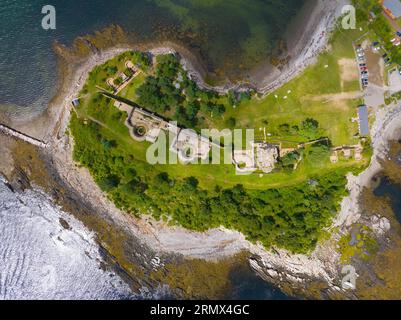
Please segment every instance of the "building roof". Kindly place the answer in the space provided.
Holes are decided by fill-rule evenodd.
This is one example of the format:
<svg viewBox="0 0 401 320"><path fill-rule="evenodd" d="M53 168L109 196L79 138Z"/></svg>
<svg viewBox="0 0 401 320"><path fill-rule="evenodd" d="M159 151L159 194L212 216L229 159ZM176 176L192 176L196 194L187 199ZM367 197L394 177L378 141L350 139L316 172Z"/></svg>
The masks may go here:
<svg viewBox="0 0 401 320"><path fill-rule="evenodd" d="M76 98L72 100L72 103L74 107L77 107L79 104L79 100L80 99Z"/></svg>
<svg viewBox="0 0 401 320"><path fill-rule="evenodd" d="M363 105L358 107L359 125L360 136L365 136L369 135L369 129L368 114L368 110L366 106L367 105Z"/></svg>
<svg viewBox="0 0 401 320"><path fill-rule="evenodd" d="M398 18L401 17L401 4L400 0L384 0L384 1L383 5L389 10L390 10L394 17Z"/></svg>

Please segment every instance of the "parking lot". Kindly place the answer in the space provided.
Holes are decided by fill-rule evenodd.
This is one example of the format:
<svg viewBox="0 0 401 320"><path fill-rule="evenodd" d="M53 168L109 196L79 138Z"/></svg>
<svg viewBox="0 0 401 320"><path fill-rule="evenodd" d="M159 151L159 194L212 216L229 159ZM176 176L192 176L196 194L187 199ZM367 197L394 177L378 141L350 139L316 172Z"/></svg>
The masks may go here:
<svg viewBox="0 0 401 320"><path fill-rule="evenodd" d="M368 48L370 49L365 50L366 64L368 68L369 72L369 82L381 87L385 85L384 80L384 71L385 69L384 60L380 54L379 53L375 53L372 49Z"/></svg>
<svg viewBox="0 0 401 320"><path fill-rule="evenodd" d="M369 73L368 69L366 56L365 51L360 44L355 47L356 57L358 65L360 77L360 80L362 88L365 89L369 84Z"/></svg>
<svg viewBox="0 0 401 320"><path fill-rule="evenodd" d="M389 59L383 51L379 43L366 40L355 46L356 61L358 68L361 86L361 87L365 92L365 103L370 107L376 107L384 104L383 89L385 85L384 73L385 71L385 64Z"/></svg>

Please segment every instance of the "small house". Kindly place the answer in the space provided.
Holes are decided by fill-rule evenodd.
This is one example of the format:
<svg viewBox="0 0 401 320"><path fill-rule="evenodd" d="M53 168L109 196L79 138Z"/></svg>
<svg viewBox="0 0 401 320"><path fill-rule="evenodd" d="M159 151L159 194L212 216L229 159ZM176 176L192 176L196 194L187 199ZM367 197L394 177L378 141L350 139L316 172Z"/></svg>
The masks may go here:
<svg viewBox="0 0 401 320"><path fill-rule="evenodd" d="M384 10L384 11L391 19L395 20L401 17L401 4L400 0L385 0L382 2L382 6Z"/></svg>
<svg viewBox="0 0 401 320"><path fill-rule="evenodd" d="M371 11L370 10L369 17L369 21L372 22L376 17L375 13Z"/></svg>
<svg viewBox="0 0 401 320"><path fill-rule="evenodd" d="M358 116L359 128L359 132L360 136L368 136L370 132L369 130L368 111L368 110L366 105L362 105L358 107Z"/></svg>
<svg viewBox="0 0 401 320"><path fill-rule="evenodd" d="M80 103L78 98L77 98L73 100L72 99L72 104L74 107L78 107Z"/></svg>

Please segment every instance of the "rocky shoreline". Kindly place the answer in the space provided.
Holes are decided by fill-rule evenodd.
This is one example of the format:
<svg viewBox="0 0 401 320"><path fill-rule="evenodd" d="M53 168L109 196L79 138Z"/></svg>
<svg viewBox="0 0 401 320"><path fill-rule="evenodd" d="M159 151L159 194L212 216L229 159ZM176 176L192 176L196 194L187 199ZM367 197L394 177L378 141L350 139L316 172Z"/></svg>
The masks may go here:
<svg viewBox="0 0 401 320"><path fill-rule="evenodd" d="M249 262L252 268L263 278L290 292L298 291L304 293L309 290L322 287L330 294L349 295L341 289L341 266L334 239L338 237L360 218L358 200L361 190L369 183L370 179L380 168L380 162L388 149L388 141L394 138L401 122L401 107L396 105L377 111L372 136L374 155L370 167L358 177L348 176L350 196L343 200L340 212L331 229L339 228L339 232L334 232L333 238L320 243L310 255L293 255L283 250L275 249L268 252L261 246L251 244L238 232L221 228L202 233L192 232L179 227L170 227L147 216L138 219L117 209L100 190L86 169L78 166L72 159L72 150L73 142L67 132L71 102L86 80L88 73L96 66L125 51L135 49L133 46L126 45L100 51L96 50L85 61L73 70L68 70L60 95L55 99L45 118L48 127L38 128L36 121L24 129L43 138L50 146L44 150L46 164L65 188L76 195L84 203L83 199L90 203L91 209L98 219L106 219L137 239L141 245L151 248L157 253L150 260L156 258L159 264L164 264L163 257L167 254L177 254L188 258L214 261L228 258L243 251L250 252L252 256ZM255 87L250 83L230 84L220 87L211 87L204 82L201 74L196 69L191 61L181 54L183 65L200 86L220 92L225 92L232 88L241 89L255 88L262 94L267 94L299 74L305 67L314 62L319 53L326 49L329 30L338 15L338 10L320 21L311 39L298 55L298 59L287 67L275 81L265 86ZM181 52L172 46L161 46L148 49L153 54L172 52ZM316 27L316 22L322 15L321 8L316 11L309 28ZM328 2L318 1L322 4L334 5ZM298 45L295 50L300 50Z"/></svg>
<svg viewBox="0 0 401 320"><path fill-rule="evenodd" d="M181 62L184 68L201 89L212 90L224 94L230 90L245 91L250 89L254 90L263 96L269 94L300 74L308 66L316 62L318 56L328 48L328 40L337 20L341 15L341 8L350 2L347 0L331 1L323 0L316 0L311 7L306 7L302 9L309 12L301 12L300 21L296 21L285 36L290 44L286 54L290 59L287 64L278 68L274 67L267 61L264 66L258 66L247 76L247 80L240 81L236 83L232 83L227 80L224 85L209 85L204 81L205 73L199 71L199 64L195 64L195 59L189 55L185 49L172 43L167 43L158 48L154 48L150 47L150 51L156 54L166 52L177 52L181 54ZM301 24L303 28L299 28Z"/></svg>
<svg viewBox="0 0 401 320"><path fill-rule="evenodd" d="M251 266L262 275L266 273L272 276L270 281L278 285L285 279L290 282L301 283L305 281L309 282L323 279L332 284L336 272L335 253L334 248L320 247L310 256L300 255L292 255L282 250L275 250L267 253L262 246L254 245L245 240L244 236L238 232L221 228L202 233L192 232L179 227L170 227L149 217L136 218L118 210L114 206L99 189L86 169L78 167L72 160L72 143L69 136L64 134L68 124L69 112L60 112L60 121L56 127L57 131L50 135L49 138L53 137L47 150L52 166L56 171L63 183L76 192L84 199L89 199L95 211L102 217L109 217L119 226L124 228L145 244L160 254L167 253L179 254L188 257L209 260L213 261L230 257L244 250L250 252L254 257L251 261ZM76 74L74 89L64 99L64 108L70 108L70 103L77 91L84 83L86 75L94 66L109 59L113 56L128 49L120 48L107 51L91 58ZM171 52L171 48L160 48L151 50L155 54ZM255 261L260 261L256 266Z"/></svg>

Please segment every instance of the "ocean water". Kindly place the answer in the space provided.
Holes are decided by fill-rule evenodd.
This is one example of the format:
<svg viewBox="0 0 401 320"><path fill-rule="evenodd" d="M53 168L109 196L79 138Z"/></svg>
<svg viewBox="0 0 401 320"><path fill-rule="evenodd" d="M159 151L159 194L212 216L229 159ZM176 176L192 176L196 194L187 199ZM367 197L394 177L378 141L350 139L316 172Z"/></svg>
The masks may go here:
<svg viewBox="0 0 401 320"><path fill-rule="evenodd" d="M6 186L4 182L0 180L0 299L132 299L137 297L131 293L130 288L112 270L102 270L101 265L102 259L92 233L87 230L81 223L59 209L50 202L45 195L34 191L28 191L21 193L14 193ZM71 228L66 229L60 224L60 219L66 220Z"/></svg>
<svg viewBox="0 0 401 320"><path fill-rule="evenodd" d="M384 176L380 178L380 182L378 186L374 189L374 195L378 197L389 197L393 211L396 216L397 220L401 223L401 184L392 182L389 177ZM401 170L401 163L400 168Z"/></svg>
<svg viewBox="0 0 401 320"><path fill-rule="evenodd" d="M16 117L37 115L45 109L51 97L55 94L57 83L56 58L52 50L52 46L55 40L68 45L78 36L90 33L113 23L121 25L128 33L133 33L141 39L151 39L158 35L165 35L165 39L177 38L199 52L211 72L222 70L238 71L242 66L250 66L268 57L285 30L291 19L307 0L127 0L116 0L111 2L107 0L53 0L49 3L38 0L1 0L0 5L0 110ZM41 12L43 4L52 4L56 10L56 30L42 30L41 23L43 16Z"/></svg>
<svg viewBox="0 0 401 320"><path fill-rule="evenodd" d="M91 33L113 23L121 25L126 31L147 40L165 33L167 40L172 34L200 54L211 72L222 70L236 70L244 66L251 66L268 57L293 17L306 0L112 0L54 0L45 3L40 0L0 0L0 117L3 112L13 118L24 118L39 115L47 106L57 89L56 57L52 49L55 40L69 46L77 36ZM40 192L14 193L0 180L0 299L116 299L161 298L167 293L161 283L162 290L150 291L144 288L142 295L134 295L119 276L100 267L102 259L93 236L81 223L59 209ZM227 292L227 298L282 299L286 296L262 280L249 270L233 276L233 292ZM41 10L46 3L55 6L57 15L57 29L45 31L41 26L42 15ZM73 229L64 229L60 223L60 217L68 222Z"/></svg>
<svg viewBox="0 0 401 320"><path fill-rule="evenodd" d="M133 293L127 284L112 270L112 266L105 264L95 240L95 234L87 229L82 223L52 203L48 196L39 191L31 190L13 192L6 184L5 180L0 177L0 300L31 299L90 299L105 299L109 300L124 299L175 299L168 286L162 283L153 288L143 287L137 292ZM278 289L265 282L252 272L251 268L243 267L232 272L229 279L232 284L232 291L226 293L226 299L285 299L289 298ZM62 219L68 223L68 227L63 226Z"/></svg>

